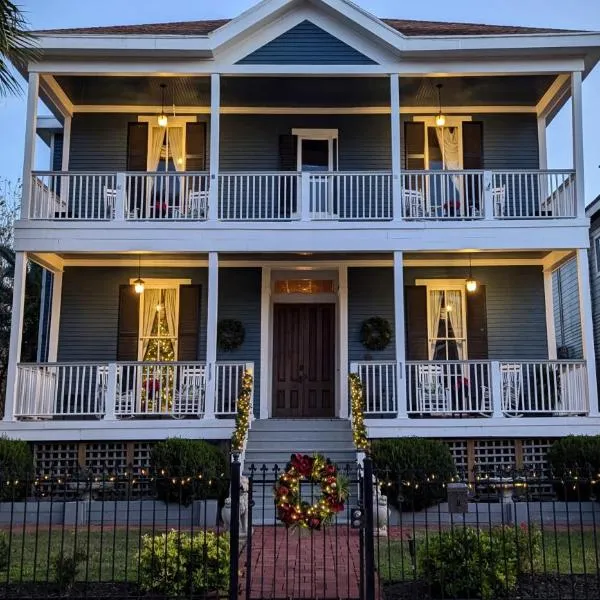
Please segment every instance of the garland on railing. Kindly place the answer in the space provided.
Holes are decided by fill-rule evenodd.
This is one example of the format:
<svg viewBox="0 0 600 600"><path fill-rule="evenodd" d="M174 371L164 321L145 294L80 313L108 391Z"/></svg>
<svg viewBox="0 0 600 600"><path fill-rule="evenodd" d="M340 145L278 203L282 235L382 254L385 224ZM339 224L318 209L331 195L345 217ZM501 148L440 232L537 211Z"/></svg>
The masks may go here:
<svg viewBox="0 0 600 600"><path fill-rule="evenodd" d="M349 374L351 409L351 419L354 444L357 449L365 452L369 452L369 443L367 433L367 429L364 423L364 398L363 387L360 378L356 373Z"/></svg>
<svg viewBox="0 0 600 600"><path fill-rule="evenodd" d="M235 428L231 440L231 448L232 452L243 452L250 424L252 407L253 374L247 369L243 375L240 393L237 400L237 412Z"/></svg>

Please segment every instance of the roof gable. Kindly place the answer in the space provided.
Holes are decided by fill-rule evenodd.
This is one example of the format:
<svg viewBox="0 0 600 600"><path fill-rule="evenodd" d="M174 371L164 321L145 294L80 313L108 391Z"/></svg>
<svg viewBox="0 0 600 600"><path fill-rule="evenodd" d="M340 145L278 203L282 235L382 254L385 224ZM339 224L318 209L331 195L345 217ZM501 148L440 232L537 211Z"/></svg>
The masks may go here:
<svg viewBox="0 0 600 600"><path fill-rule="evenodd" d="M238 61L237 64L342 64L346 65L357 64L377 64L372 59L366 56L345 42L332 35L308 20L305 20Z"/></svg>

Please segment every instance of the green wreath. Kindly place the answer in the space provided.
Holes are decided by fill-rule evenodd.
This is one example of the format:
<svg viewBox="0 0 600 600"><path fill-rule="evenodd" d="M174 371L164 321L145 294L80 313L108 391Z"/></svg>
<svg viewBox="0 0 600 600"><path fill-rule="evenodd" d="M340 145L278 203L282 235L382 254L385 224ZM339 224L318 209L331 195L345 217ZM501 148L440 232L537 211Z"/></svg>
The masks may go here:
<svg viewBox="0 0 600 600"><path fill-rule="evenodd" d="M388 320L381 317L372 317L363 321L361 328L361 342L366 349L374 351L380 351L385 349L391 341L393 334L392 326Z"/></svg>
<svg viewBox="0 0 600 600"><path fill-rule="evenodd" d="M231 351L241 346L245 339L245 330L241 321L233 319L224 319L219 321L217 331L217 342L220 349L224 351Z"/></svg>

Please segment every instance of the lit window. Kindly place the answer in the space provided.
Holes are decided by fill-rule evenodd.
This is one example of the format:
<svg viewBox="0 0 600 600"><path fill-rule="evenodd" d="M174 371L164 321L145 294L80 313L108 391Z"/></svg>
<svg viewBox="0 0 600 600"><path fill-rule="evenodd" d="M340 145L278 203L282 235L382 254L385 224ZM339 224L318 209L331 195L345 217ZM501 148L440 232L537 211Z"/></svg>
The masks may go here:
<svg viewBox="0 0 600 600"><path fill-rule="evenodd" d="M146 288L140 298L140 328L139 349L138 353L140 360L150 362L171 362L176 360L177 353L178 307L178 288Z"/></svg>
<svg viewBox="0 0 600 600"><path fill-rule="evenodd" d="M275 293L280 294L313 294L334 293L334 284L333 280L321 280L299 279L293 279L291 280L280 280L275 282Z"/></svg>

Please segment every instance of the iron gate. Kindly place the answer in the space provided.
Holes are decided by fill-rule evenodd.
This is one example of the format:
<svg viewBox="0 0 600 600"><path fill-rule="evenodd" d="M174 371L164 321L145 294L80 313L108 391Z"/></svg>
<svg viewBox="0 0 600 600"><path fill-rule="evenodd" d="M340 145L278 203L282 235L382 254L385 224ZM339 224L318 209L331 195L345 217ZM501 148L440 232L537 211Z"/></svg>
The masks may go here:
<svg viewBox="0 0 600 600"><path fill-rule="evenodd" d="M365 460L364 467L355 465L337 465L338 471L347 478L349 494L343 510L335 516L333 522L318 529L293 528L284 526L277 517L273 491L282 469L251 466L246 467L249 477L241 477L241 464L235 458L232 464L231 523L231 565L230 600L242 598L248 600L307 599L311 598L355 600L373 600L375 587L374 566L372 466L369 459ZM302 499L313 504L321 494L317 484L307 483L301 487Z"/></svg>

